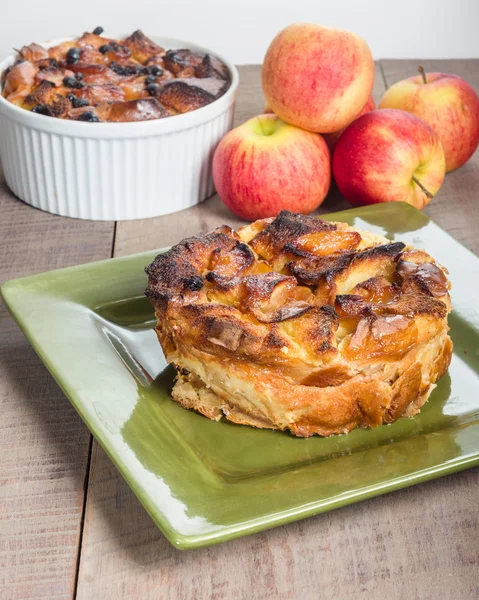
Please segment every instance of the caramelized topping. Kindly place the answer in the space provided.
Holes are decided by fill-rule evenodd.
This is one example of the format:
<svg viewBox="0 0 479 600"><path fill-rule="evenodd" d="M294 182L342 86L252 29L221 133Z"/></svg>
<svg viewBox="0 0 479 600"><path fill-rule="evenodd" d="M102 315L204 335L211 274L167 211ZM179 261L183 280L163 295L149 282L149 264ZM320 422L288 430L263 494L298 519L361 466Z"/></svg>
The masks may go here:
<svg viewBox="0 0 479 600"><path fill-rule="evenodd" d="M341 224L283 211L276 218L254 223L236 232L225 226L208 235L185 240L157 258L147 269L149 282L146 293L161 310L185 310L189 316L195 315L195 326L206 350L228 356L240 356L271 365L300 362L313 366L332 360L340 351L348 360L362 365L379 360L397 360L415 344L427 341L442 328L448 311L447 280L443 272L425 252L414 256L418 264L402 259L403 254L410 257L412 252L401 242L383 243L384 238L362 237L361 233ZM350 375L343 370L331 371L326 378L313 369L310 375L301 379L304 385L320 386L327 381L341 382ZM364 247L364 239L377 244Z"/></svg>
<svg viewBox="0 0 479 600"><path fill-rule="evenodd" d="M286 244L283 249L297 256L322 257L344 252L351 250L359 245L361 238L360 234L356 232L346 231L337 231L325 230L304 235L296 240Z"/></svg>
<svg viewBox="0 0 479 600"><path fill-rule="evenodd" d="M375 315L360 320L355 332L349 340L344 351L344 355L351 360L369 361L378 357L395 361L417 343L417 327L412 319L399 315L379 317Z"/></svg>
<svg viewBox="0 0 479 600"><path fill-rule="evenodd" d="M397 271L398 278L403 284L408 282L408 280L412 280L419 284L426 292L435 297L441 297L448 293L448 281L443 271L433 263L427 262L419 265L415 263L402 260L398 262Z"/></svg>
<svg viewBox="0 0 479 600"><path fill-rule="evenodd" d="M185 113L202 107L210 103L215 99L215 95L199 87L190 85L180 80L173 80L160 87L156 86L149 92L157 97L160 102L177 113Z"/></svg>
<svg viewBox="0 0 479 600"><path fill-rule="evenodd" d="M277 255L290 243L303 236L317 232L324 231L336 231L336 225L317 218L313 218L299 214L290 213L289 211L284 210L250 241L252 248L260 255L269 260L273 259Z"/></svg>

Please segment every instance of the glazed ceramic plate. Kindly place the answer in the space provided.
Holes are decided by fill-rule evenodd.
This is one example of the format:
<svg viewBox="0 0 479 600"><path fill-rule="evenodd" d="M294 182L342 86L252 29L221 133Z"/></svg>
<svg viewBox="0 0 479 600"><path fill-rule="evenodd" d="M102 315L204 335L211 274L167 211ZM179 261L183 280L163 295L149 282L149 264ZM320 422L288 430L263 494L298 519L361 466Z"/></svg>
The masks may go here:
<svg viewBox="0 0 479 600"><path fill-rule="evenodd" d="M22 330L85 422L167 538L178 548L193 548L216 543L269 528L479 464L479 317L476 306L479 295L479 260L418 211L406 204L392 203L332 214L327 217L422 247L450 270L454 311L449 318L455 353L448 373L441 380L420 415L371 430L356 430L348 435L302 439L277 431L261 430L225 422L213 422L174 403L170 397L174 371L166 365L154 331L154 314L143 293L146 283L144 268L156 254L152 252L65 269L8 282L2 288L4 300Z"/></svg>

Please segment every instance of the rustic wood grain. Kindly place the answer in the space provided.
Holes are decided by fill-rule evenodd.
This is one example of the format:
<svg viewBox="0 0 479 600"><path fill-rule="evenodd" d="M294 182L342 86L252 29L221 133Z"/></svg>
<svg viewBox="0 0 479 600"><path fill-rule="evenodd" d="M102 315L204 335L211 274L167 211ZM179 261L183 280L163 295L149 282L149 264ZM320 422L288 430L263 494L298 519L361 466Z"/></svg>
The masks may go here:
<svg viewBox="0 0 479 600"><path fill-rule="evenodd" d="M170 546L160 533L98 445L94 442L77 593L78 600L130 598L180 600L280 599L285 600L365 597L380 600L389 599L475 598L479 596L477 569L479 560L477 495L479 490L479 470L475 469L354 505L320 516L211 548L181 553ZM214 197L197 207L169 217L118 224L115 251L116 256L168 245L187 235L203 232L223 222L235 225L240 222ZM450 176L428 212L458 239L477 251L478 223L472 217L472 199L479 182L477 155L471 165ZM259 67L242 67L237 122L259 113L263 107L259 79ZM330 195L319 212L337 210L348 206L335 192ZM394 72L406 72L405 63L385 61L384 71L387 82ZM378 101L385 89L380 75L376 78L375 97ZM474 61L469 68L479 78L479 61ZM448 61L441 61L440 68L448 70Z"/></svg>
<svg viewBox="0 0 479 600"><path fill-rule="evenodd" d="M163 537L102 450L95 446L93 454L77 598L81 600L105 599L180 600L319 600L365 598L376 600L477 599L479 591L477 575L479 530L477 505L478 471L473 470L424 484L271 530L209 548L182 552L175 549Z"/></svg>
<svg viewBox="0 0 479 600"><path fill-rule="evenodd" d="M0 596L1 600L27 598L71 598L75 582L80 529L84 498L84 486L91 435L0 302ZM53 216L34 209L15 199L8 189L0 171L0 283L12 278L52 269L109 257L111 252L114 224L84 222Z"/></svg>

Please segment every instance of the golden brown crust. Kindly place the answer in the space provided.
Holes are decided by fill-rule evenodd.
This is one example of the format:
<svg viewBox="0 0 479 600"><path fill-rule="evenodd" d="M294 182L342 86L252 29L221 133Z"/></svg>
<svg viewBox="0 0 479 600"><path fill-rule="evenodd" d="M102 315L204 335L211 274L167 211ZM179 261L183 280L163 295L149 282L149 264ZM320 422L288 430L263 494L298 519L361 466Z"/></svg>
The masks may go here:
<svg viewBox="0 0 479 600"><path fill-rule="evenodd" d="M155 43L144 35L141 30L137 30L124 40L124 45L128 47L131 53L132 58L141 63L146 63L152 56L161 57L165 55L165 49Z"/></svg>
<svg viewBox="0 0 479 600"><path fill-rule="evenodd" d="M174 111L180 114L203 107L215 100L215 95L211 94L210 92L180 80L173 80L160 87L155 97L165 106L169 109Z"/></svg>
<svg viewBox="0 0 479 600"><path fill-rule="evenodd" d="M208 54L204 55L186 49L166 50L151 40L138 30L124 40L116 40L92 33L86 33L76 40L65 42L48 49L36 44L25 46L19 51L14 65L8 68L1 74L2 94L6 99L25 109L49 116L73 120L119 122L138 121L167 117L198 109L214 101L226 92L230 84L230 74L227 67L218 59Z"/></svg>
<svg viewBox="0 0 479 600"><path fill-rule="evenodd" d="M339 223L282 212L277 218L256 222L236 232L225 226L205 236L187 239L157 257L148 268L147 294L155 308L158 319L157 332L168 361L177 366L179 377L172 396L186 408L194 408L210 418L218 419L223 415L236 422L291 431L296 435L345 433L356 427L377 426L417 412L449 364L453 347L447 334L447 316L450 306L446 273L428 254Z"/></svg>

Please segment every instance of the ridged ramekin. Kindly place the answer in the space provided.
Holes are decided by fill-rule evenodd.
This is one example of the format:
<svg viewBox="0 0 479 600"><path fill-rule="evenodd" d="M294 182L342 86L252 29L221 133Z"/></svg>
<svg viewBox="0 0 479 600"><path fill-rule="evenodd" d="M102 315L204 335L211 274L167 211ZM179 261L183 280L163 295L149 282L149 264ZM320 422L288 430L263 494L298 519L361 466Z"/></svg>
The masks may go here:
<svg viewBox="0 0 479 600"><path fill-rule="evenodd" d="M225 63L231 73L231 85L225 94L207 106L185 114L149 121L125 123L92 123L59 119L36 114L15 106L0 96L0 155L7 184L16 196L32 206L59 215L92 220L126 220L164 215L185 209L202 201L214 192L211 168L212 156L219 141L231 129L239 77L236 67L215 52L184 40L153 37L156 42L169 49L188 48L197 52L213 54ZM0 73L13 63L15 57L11 56L0 63ZM47 47L74 38L62 38L42 44Z"/></svg>

